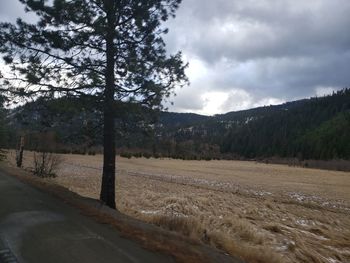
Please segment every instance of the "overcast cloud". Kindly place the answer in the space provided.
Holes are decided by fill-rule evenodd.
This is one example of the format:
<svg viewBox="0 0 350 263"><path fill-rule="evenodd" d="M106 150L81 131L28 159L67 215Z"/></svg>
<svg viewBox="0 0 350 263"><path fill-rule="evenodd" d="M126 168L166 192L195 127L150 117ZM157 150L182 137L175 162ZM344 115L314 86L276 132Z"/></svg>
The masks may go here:
<svg viewBox="0 0 350 263"><path fill-rule="evenodd" d="M177 91L178 95L174 100L175 104L170 110L211 114L249 108L261 105L277 104L282 102L316 95L320 96L348 86L350 82L350 14L350 0L262 0L258 1L248 0L184 0L177 14L177 18L169 23L170 32L166 39L171 53L181 49L190 64L188 71L191 86Z"/></svg>
<svg viewBox="0 0 350 263"><path fill-rule="evenodd" d="M277 104L287 101L316 95L321 96L342 88L350 86L350 33L350 0L233 0L183 0L175 20L168 21L170 31L166 38L169 52L173 53L181 49L185 58L190 64L187 73L191 82L190 86L177 90L177 96L173 98L174 106L169 106L170 111L193 112L205 114L213 114L263 105ZM15 20L15 16L22 16L21 5L14 0L0 0L0 20Z"/></svg>

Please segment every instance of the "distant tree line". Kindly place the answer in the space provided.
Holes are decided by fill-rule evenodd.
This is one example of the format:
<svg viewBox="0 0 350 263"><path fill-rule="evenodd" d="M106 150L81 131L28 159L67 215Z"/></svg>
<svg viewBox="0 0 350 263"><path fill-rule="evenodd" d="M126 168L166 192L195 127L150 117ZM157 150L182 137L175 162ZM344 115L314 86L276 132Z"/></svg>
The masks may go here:
<svg viewBox="0 0 350 263"><path fill-rule="evenodd" d="M209 117L200 115L165 112L157 112L146 109L139 105L130 103L115 103L115 109L116 143L117 152L125 157L167 157L185 159L257 159L273 157L322 160L339 159L350 159L350 89L344 89L329 96L319 97L287 103L281 105L264 107ZM52 148L56 151L66 153L72 153L91 154L100 153L102 148L101 112L94 110L89 110L89 100L78 100L74 98L64 97L56 100L40 100L30 103L11 111L11 130L28 134L27 139L27 147L34 150L41 135L46 141L54 141ZM15 145L17 133L11 133L9 142Z"/></svg>

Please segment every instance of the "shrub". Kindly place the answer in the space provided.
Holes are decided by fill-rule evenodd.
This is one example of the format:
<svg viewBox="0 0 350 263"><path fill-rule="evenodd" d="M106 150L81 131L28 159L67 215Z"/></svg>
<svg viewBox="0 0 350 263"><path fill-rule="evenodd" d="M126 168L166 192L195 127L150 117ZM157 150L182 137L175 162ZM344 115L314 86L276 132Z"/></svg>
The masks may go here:
<svg viewBox="0 0 350 263"><path fill-rule="evenodd" d="M87 152L83 149L74 149L73 151L72 149L72 154L74 154L85 155L86 153Z"/></svg>
<svg viewBox="0 0 350 263"><path fill-rule="evenodd" d="M141 155L147 159L151 158L153 156L149 153L146 152Z"/></svg>
<svg viewBox="0 0 350 263"><path fill-rule="evenodd" d="M160 154L156 153L152 156L157 159L158 159L162 157Z"/></svg>
<svg viewBox="0 0 350 263"><path fill-rule="evenodd" d="M135 153L132 155L136 158L141 158L142 156L143 155L139 152Z"/></svg>
<svg viewBox="0 0 350 263"><path fill-rule="evenodd" d="M62 158L59 155L47 152L34 152L33 161L33 171L34 175L44 178L51 177L56 177L56 172L59 166L62 162Z"/></svg>
<svg viewBox="0 0 350 263"><path fill-rule="evenodd" d="M121 157L131 159L132 158L132 154L127 152L124 152L120 153L120 155Z"/></svg>
<svg viewBox="0 0 350 263"><path fill-rule="evenodd" d="M6 151L5 151L1 149L0 150L0 161L4 160L6 157Z"/></svg>

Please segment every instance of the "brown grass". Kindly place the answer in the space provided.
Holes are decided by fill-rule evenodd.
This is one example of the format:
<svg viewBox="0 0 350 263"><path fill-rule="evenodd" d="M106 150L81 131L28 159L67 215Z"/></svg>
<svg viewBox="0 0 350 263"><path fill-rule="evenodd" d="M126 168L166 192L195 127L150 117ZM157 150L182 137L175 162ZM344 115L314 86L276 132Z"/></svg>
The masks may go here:
<svg viewBox="0 0 350 263"><path fill-rule="evenodd" d="M221 248L233 255L238 255L249 262L350 262L350 173L291 167L280 165L272 165L250 162L228 161L192 161L118 158L117 165L118 169L116 198L118 210L128 215L155 224L216 247ZM54 181L84 196L98 198L100 183L101 156L93 156L63 155L66 161Z"/></svg>
<svg viewBox="0 0 350 263"><path fill-rule="evenodd" d="M99 201L82 197L51 181L37 178L32 176L27 172L2 164L1 163L0 169L10 175L16 177L20 180L37 188L45 191L61 199L66 203L78 209L81 214L94 218L97 222L110 225L119 231L120 236L137 241L145 248L157 252L166 254L174 258L176 262L191 263L209 263L214 262L221 263L228 262L233 262L231 258L222 254L221 251L213 250L209 247L206 247L192 239L179 235L176 233L165 231L152 225L148 225L138 220L129 217L117 211L102 205Z"/></svg>
<svg viewBox="0 0 350 263"><path fill-rule="evenodd" d="M274 252L269 248L264 248L240 243L219 234L213 233L212 236L212 241L211 241L214 246L222 248L228 252L233 255L238 255L242 258L248 262L253 263L278 263L283 262L283 257L279 255Z"/></svg>
<svg viewBox="0 0 350 263"><path fill-rule="evenodd" d="M263 227L264 229L274 233L282 233L282 232L281 228L277 225L273 224L268 224L270 225L267 225Z"/></svg>

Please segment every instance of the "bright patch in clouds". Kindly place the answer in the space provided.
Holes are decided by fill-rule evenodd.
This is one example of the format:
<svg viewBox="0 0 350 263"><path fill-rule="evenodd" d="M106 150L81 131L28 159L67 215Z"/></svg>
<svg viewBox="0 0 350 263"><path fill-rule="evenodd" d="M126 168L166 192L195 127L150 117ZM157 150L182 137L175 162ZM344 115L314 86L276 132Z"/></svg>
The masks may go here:
<svg viewBox="0 0 350 263"><path fill-rule="evenodd" d="M198 113L207 115L211 115L222 112L222 107L229 97L227 93L223 92L208 92L201 95L201 99L203 102L203 109L199 110Z"/></svg>
<svg viewBox="0 0 350 263"><path fill-rule="evenodd" d="M190 61L189 66L186 71L186 73L189 78L191 82L199 81L208 75L208 71L204 63L200 60L195 58L193 59L189 59L185 57L186 62L187 61Z"/></svg>
<svg viewBox="0 0 350 263"><path fill-rule="evenodd" d="M332 94L333 92L337 90L337 88L331 87L317 87L316 89L315 87L316 95L316 96L321 97L323 96Z"/></svg>
<svg viewBox="0 0 350 263"><path fill-rule="evenodd" d="M261 100L256 103L253 104L253 107L267 106L274 105L282 104L286 102L286 101L281 99L275 98L265 98Z"/></svg>
<svg viewBox="0 0 350 263"><path fill-rule="evenodd" d="M243 110L255 107L274 105L281 104L285 102L285 101L277 98L267 97L255 102L253 96L241 89L233 89L228 92L207 92L201 95L200 99L202 107L198 110L192 111L199 114L210 115L220 114L225 113L231 111L236 111Z"/></svg>

